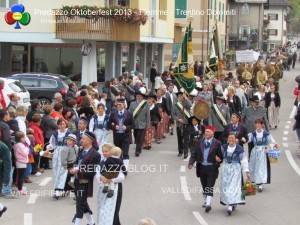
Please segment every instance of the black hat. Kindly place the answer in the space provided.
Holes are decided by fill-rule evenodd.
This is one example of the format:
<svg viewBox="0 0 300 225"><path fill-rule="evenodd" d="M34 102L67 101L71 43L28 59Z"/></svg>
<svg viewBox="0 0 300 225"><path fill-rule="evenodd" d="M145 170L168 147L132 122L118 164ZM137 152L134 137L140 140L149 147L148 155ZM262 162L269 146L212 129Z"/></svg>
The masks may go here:
<svg viewBox="0 0 300 225"><path fill-rule="evenodd" d="M223 100L225 102L226 101L223 95L223 94L220 93L216 95L216 98L219 99Z"/></svg>
<svg viewBox="0 0 300 225"><path fill-rule="evenodd" d="M200 121L196 116L192 116L188 119L188 123L192 125L192 120L195 119L196 119L199 125Z"/></svg>
<svg viewBox="0 0 300 225"><path fill-rule="evenodd" d="M85 117L80 117L79 121L80 120L81 120L88 125L89 124L89 120Z"/></svg>
<svg viewBox="0 0 300 225"><path fill-rule="evenodd" d="M87 89L87 86L86 85L82 85L79 89L79 90L86 89Z"/></svg>
<svg viewBox="0 0 300 225"><path fill-rule="evenodd" d="M259 102L260 101L258 96L257 95L253 95L253 97L249 99L250 101Z"/></svg>
<svg viewBox="0 0 300 225"><path fill-rule="evenodd" d="M152 92L151 92L145 97L148 98L154 98L156 101L157 97L156 94Z"/></svg>
<svg viewBox="0 0 300 225"><path fill-rule="evenodd" d="M179 95L184 93L180 91L179 91L176 93L177 98L178 96Z"/></svg>
<svg viewBox="0 0 300 225"><path fill-rule="evenodd" d="M142 93L143 92L138 91L136 93L135 91L135 96L140 95L144 97L146 96Z"/></svg>
<svg viewBox="0 0 300 225"><path fill-rule="evenodd" d="M125 103L125 99L121 98L118 98L117 101L119 103Z"/></svg>
<svg viewBox="0 0 300 225"><path fill-rule="evenodd" d="M87 131L83 134L85 135L92 140L93 143L96 138L95 134L91 132Z"/></svg>
<svg viewBox="0 0 300 225"><path fill-rule="evenodd" d="M239 113L235 112L233 112L232 115L235 115L239 118L241 118L241 115Z"/></svg>

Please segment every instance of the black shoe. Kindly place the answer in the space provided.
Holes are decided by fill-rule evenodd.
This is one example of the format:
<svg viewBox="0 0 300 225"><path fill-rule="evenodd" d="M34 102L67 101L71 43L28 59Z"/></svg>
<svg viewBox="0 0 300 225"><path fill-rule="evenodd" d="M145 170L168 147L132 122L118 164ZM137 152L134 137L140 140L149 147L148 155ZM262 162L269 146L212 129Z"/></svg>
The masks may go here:
<svg viewBox="0 0 300 225"><path fill-rule="evenodd" d="M232 210L233 211L236 209L237 205L233 205Z"/></svg>
<svg viewBox="0 0 300 225"><path fill-rule="evenodd" d="M176 156L181 157L182 155L182 153L178 153L178 155Z"/></svg>
<svg viewBox="0 0 300 225"><path fill-rule="evenodd" d="M171 128L170 133L170 135L173 135L173 128Z"/></svg>
<svg viewBox="0 0 300 225"><path fill-rule="evenodd" d="M104 186L103 191L102 189L102 193L108 193L108 186Z"/></svg>
<svg viewBox="0 0 300 225"><path fill-rule="evenodd" d="M258 190L259 193L261 193L263 189L262 187L259 187Z"/></svg>
<svg viewBox="0 0 300 225"><path fill-rule="evenodd" d="M108 199L109 198L113 197L114 193L114 190L109 190L107 194Z"/></svg>
<svg viewBox="0 0 300 225"><path fill-rule="evenodd" d="M3 213L7 211L7 207L4 207L0 212L0 217L1 217Z"/></svg>
<svg viewBox="0 0 300 225"><path fill-rule="evenodd" d="M227 212L228 215L230 216L232 214L232 210L228 209Z"/></svg>
<svg viewBox="0 0 300 225"><path fill-rule="evenodd" d="M206 208L206 202L204 202L202 206L202 208Z"/></svg>
<svg viewBox="0 0 300 225"><path fill-rule="evenodd" d="M211 206L209 205L208 204L205 208L205 212L207 212L207 213L211 210Z"/></svg>
<svg viewBox="0 0 300 225"><path fill-rule="evenodd" d="M138 157L139 157L140 153L139 152L135 152L135 156Z"/></svg>
<svg viewBox="0 0 300 225"><path fill-rule="evenodd" d="M126 177L128 175L128 171L123 171L123 173Z"/></svg>
<svg viewBox="0 0 300 225"><path fill-rule="evenodd" d="M184 154L184 159L188 158L188 154Z"/></svg>

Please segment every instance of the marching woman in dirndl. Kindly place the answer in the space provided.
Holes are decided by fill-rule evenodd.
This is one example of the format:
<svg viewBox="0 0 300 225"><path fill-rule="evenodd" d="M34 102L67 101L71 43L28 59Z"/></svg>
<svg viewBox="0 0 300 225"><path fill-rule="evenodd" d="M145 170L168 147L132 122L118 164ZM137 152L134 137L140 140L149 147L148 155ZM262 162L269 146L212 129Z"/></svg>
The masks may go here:
<svg viewBox="0 0 300 225"><path fill-rule="evenodd" d="M67 129L66 127L66 123L64 119L60 119L57 121L58 129L58 130L53 133L50 139L49 144L47 147L47 154L51 149L55 150L53 152L52 165L54 181L54 185L55 193L54 197L59 200L59 197L63 196L66 185L66 181L68 172L61 164L61 154L62 150L66 147L67 143L66 138L70 133Z"/></svg>
<svg viewBox="0 0 300 225"><path fill-rule="evenodd" d="M271 134L263 129L264 123L263 119L256 119L255 124L256 130L248 134L249 139L248 143L253 142L254 146L251 151L249 163L249 168L251 177L251 181L258 185L258 192L262 192L263 188L263 184L270 184L270 177L271 173L270 162L267 153L271 148L275 148L279 149L279 145L275 143L275 141Z"/></svg>
<svg viewBox="0 0 300 225"><path fill-rule="evenodd" d="M106 159L111 156L111 150L115 145L108 143L103 145L102 149L103 153L103 158L101 158L100 164L96 169L96 179L99 183L98 195L97 200L98 224L99 225L121 225L119 215L122 199L122 182L124 181L125 177L123 172L119 172L119 176L110 180L106 178L101 174L101 170L104 169ZM110 197L108 197L107 193L103 191L104 187L105 187L105 183L109 183L112 182L115 184L114 194Z"/></svg>
<svg viewBox="0 0 300 225"><path fill-rule="evenodd" d="M108 134L109 136L108 130L108 126L109 116L105 114L105 106L103 103L99 103L97 107L98 111L98 113L93 116L90 121L89 127L89 131L94 133L97 139L99 147L99 152L102 158L102 146L108 142Z"/></svg>
<svg viewBox="0 0 300 225"><path fill-rule="evenodd" d="M222 173L221 182L221 196L220 203L223 205L228 205L228 209L227 211L228 215L231 215L232 211L236 208L237 204L245 204L245 200L242 197L242 179L243 179L241 171L246 172L247 178L250 181L250 175L248 167L248 162L247 157L242 146L236 144L237 140L235 133L229 133L228 138L228 143L221 146L223 157L223 162L221 165L221 175Z"/></svg>

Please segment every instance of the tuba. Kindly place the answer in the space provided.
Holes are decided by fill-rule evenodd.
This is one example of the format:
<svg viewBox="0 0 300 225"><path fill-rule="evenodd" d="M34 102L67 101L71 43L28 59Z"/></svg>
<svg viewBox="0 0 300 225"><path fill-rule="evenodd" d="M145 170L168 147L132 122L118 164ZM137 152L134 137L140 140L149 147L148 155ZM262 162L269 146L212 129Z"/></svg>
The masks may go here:
<svg viewBox="0 0 300 225"><path fill-rule="evenodd" d="M207 118L208 117L210 112L210 108L207 102L206 102L202 99L200 98L196 104L194 105L193 109L193 113L196 118L200 120L203 120Z"/></svg>

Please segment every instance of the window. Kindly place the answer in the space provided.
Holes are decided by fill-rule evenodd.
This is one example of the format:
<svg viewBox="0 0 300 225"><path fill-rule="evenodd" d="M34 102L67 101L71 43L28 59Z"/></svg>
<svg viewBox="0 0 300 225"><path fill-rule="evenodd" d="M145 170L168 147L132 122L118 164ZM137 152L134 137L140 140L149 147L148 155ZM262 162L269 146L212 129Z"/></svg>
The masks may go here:
<svg viewBox="0 0 300 225"><path fill-rule="evenodd" d="M55 80L41 79L40 82L40 87L52 88L56 88L58 85L57 86L57 81Z"/></svg>
<svg viewBox="0 0 300 225"><path fill-rule="evenodd" d="M239 29L239 39L242 40L247 40L249 35L250 35L251 30L250 27L251 26L240 26Z"/></svg>
<svg viewBox="0 0 300 225"><path fill-rule="evenodd" d="M213 6L212 8L213 4L212 0L210 0L209 10L210 8L212 11ZM212 14L210 14L210 19L212 19Z"/></svg>
<svg viewBox="0 0 300 225"><path fill-rule="evenodd" d="M167 1L165 0L159 0L159 19L163 20L167 20L167 13L166 15L167 11Z"/></svg>
<svg viewBox="0 0 300 225"><path fill-rule="evenodd" d="M221 2L219 2L219 12L221 11ZM218 20L219 21L221 21L221 13L219 13L219 17Z"/></svg>
<svg viewBox="0 0 300 225"><path fill-rule="evenodd" d="M183 13L186 12L187 6L187 0L176 0L175 3L175 18L186 18L186 15Z"/></svg>
<svg viewBox="0 0 300 225"><path fill-rule="evenodd" d="M250 12L249 6L246 2L244 5L243 3L241 15L244 16L249 16Z"/></svg>
<svg viewBox="0 0 300 225"><path fill-rule="evenodd" d="M278 34L278 30L276 29L268 29L268 32L270 36L277 36Z"/></svg>
<svg viewBox="0 0 300 225"><path fill-rule="evenodd" d="M26 89L17 81L16 81L12 83L9 83L10 88L15 92L18 92L16 93L21 92L26 92Z"/></svg>
<svg viewBox="0 0 300 225"><path fill-rule="evenodd" d="M21 78L20 82L21 82L22 85L26 87L26 86L29 87L36 87L40 86L38 84L38 82L39 84L38 79L30 78Z"/></svg>
<svg viewBox="0 0 300 225"><path fill-rule="evenodd" d="M19 3L19 0L0 0L0 9L1 7L4 8L11 8L12 5Z"/></svg>
<svg viewBox="0 0 300 225"><path fill-rule="evenodd" d="M272 13L274 14L269 14L268 16L269 20L278 20L278 14L276 14Z"/></svg>
<svg viewBox="0 0 300 225"><path fill-rule="evenodd" d="M224 3L222 3L222 13L223 11L222 18L222 22L224 22L224 15L225 13L224 9L225 11Z"/></svg>

